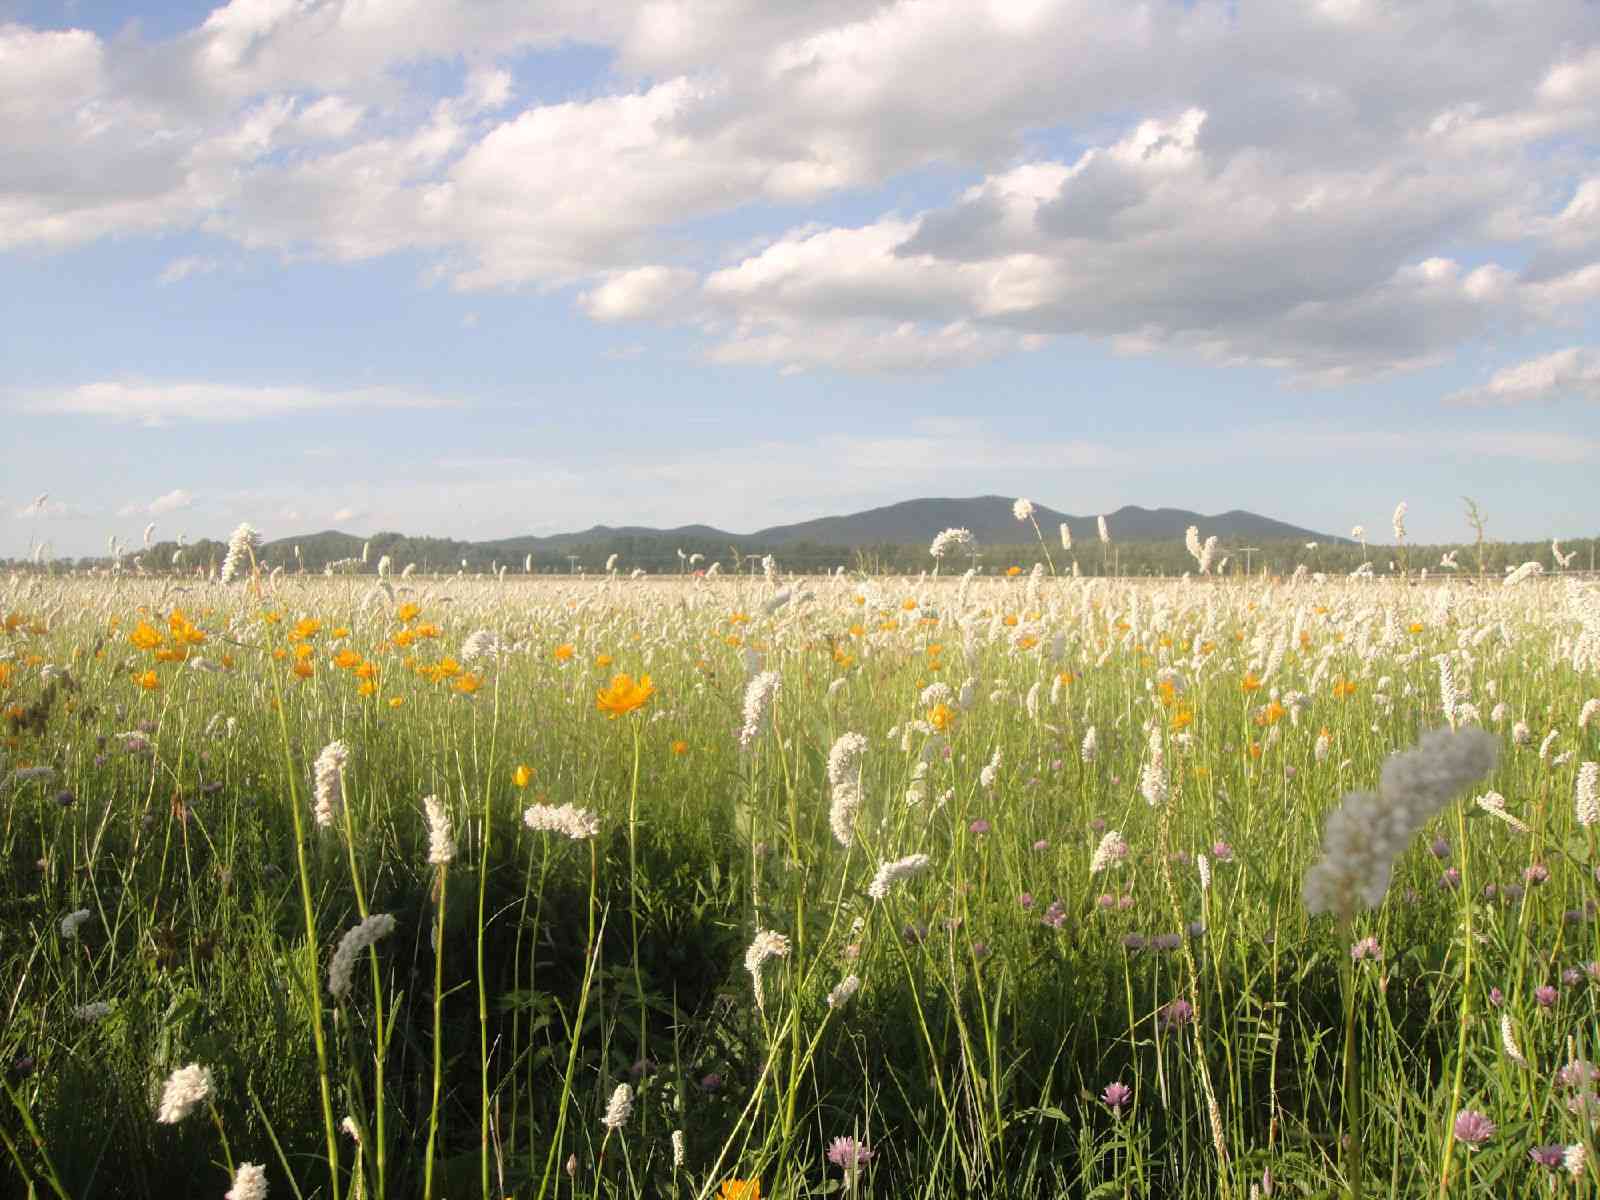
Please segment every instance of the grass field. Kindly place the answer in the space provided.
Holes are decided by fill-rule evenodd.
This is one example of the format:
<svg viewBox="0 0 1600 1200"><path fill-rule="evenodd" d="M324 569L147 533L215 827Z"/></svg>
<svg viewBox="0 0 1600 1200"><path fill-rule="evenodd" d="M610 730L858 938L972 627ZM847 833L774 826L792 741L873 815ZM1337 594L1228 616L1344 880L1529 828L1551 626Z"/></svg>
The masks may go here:
<svg viewBox="0 0 1600 1200"><path fill-rule="evenodd" d="M10 1193L71 1196L984 1197L1537 1196L1594 1194L1599 965L1595 831L1600 591L1548 579L1484 587L1380 580L1133 583L1027 575L1009 578L533 581L245 578L230 585L16 576L0 581L3 1131ZM1350 792L1357 798L1324 855L1324 822Z"/></svg>

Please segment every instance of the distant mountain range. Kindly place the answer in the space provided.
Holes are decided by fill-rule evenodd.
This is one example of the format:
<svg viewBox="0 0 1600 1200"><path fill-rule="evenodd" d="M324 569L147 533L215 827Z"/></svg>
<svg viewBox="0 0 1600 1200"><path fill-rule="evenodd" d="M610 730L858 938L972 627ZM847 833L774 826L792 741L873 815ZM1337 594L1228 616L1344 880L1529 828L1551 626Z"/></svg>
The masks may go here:
<svg viewBox="0 0 1600 1200"><path fill-rule="evenodd" d="M379 533L369 538L333 531L283 538L265 545L264 561L291 564L294 546L300 546L307 566L357 557L369 542L372 555L392 553L397 561L425 557L436 563L462 559L516 562L531 554L537 559L607 549L674 559L677 549L714 558L733 548L743 555L805 546L844 551L897 546L917 549L922 555L934 536L948 527L969 528L979 545L1027 546L1037 541L1031 524L1015 520L1012 499L994 495L962 499L934 498L916 499L846 515L831 516L739 534L700 524L672 528L595 526L586 530L542 536L525 535L479 542ZM1216 535L1226 543L1312 541L1334 545L1347 541L1238 509L1210 516L1180 509L1127 506L1105 515L1114 544L1181 542L1189 525L1197 526L1202 538ZM1049 544L1059 545L1059 525L1068 524L1075 544L1086 549L1098 544L1098 517L1069 515L1036 503L1033 515Z"/></svg>

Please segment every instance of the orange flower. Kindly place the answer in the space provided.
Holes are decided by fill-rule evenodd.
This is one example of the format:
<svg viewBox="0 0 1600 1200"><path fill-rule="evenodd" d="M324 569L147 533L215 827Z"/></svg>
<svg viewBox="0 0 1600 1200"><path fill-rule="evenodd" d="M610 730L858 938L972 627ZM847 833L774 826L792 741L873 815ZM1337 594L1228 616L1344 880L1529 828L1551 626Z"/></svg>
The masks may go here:
<svg viewBox="0 0 1600 1200"><path fill-rule="evenodd" d="M294 675L302 680L311 678L314 674L314 668L311 662L307 659L302 658L295 662L292 669Z"/></svg>
<svg viewBox="0 0 1600 1200"><path fill-rule="evenodd" d="M865 629L863 625L858 622L851 625L848 631L851 636L856 637L863 637L865 634Z"/></svg>
<svg viewBox="0 0 1600 1200"><path fill-rule="evenodd" d="M736 624L748 622L750 618L747 613L740 611L736 611L732 613L728 619L731 624Z"/></svg>
<svg viewBox="0 0 1600 1200"><path fill-rule="evenodd" d="M330 635L333 639L347 638L350 634L350 628L343 626L338 626L333 629Z"/></svg>
<svg viewBox="0 0 1600 1200"><path fill-rule="evenodd" d="M160 685L160 678L154 670L150 669L141 674L134 675L133 679L143 690L152 691L159 689Z"/></svg>
<svg viewBox="0 0 1600 1200"><path fill-rule="evenodd" d="M181 609L174 609L169 618L169 627L174 641L186 645L198 645L206 642L206 635L189 621Z"/></svg>
<svg viewBox="0 0 1600 1200"><path fill-rule="evenodd" d="M442 636L442 628L433 622L424 622L416 627L414 631L415 635L420 638L438 638Z"/></svg>
<svg viewBox="0 0 1600 1200"><path fill-rule="evenodd" d="M612 678L610 687L597 693L597 710L606 712L611 719L627 714L643 706L654 692L655 688L648 674L641 675L636 684L631 675L620 673Z"/></svg>
<svg viewBox="0 0 1600 1200"><path fill-rule="evenodd" d="M1009 577L1016 577L1022 575L1022 568L1016 564L1007 569L1006 574Z"/></svg>
<svg viewBox="0 0 1600 1200"><path fill-rule="evenodd" d="M348 648L343 648L333 659L333 664L340 669L351 670L360 666L362 662L361 656Z"/></svg>
<svg viewBox="0 0 1600 1200"><path fill-rule="evenodd" d="M610 667L614 661L612 656L605 653L600 653L595 660L595 666L602 670Z"/></svg>
<svg viewBox="0 0 1600 1200"><path fill-rule="evenodd" d="M358 694L363 697L371 697L376 693L377 689L376 683L369 679L359 684L357 690Z"/></svg>
<svg viewBox="0 0 1600 1200"><path fill-rule="evenodd" d="M761 1200L760 1183L759 1179L744 1180L731 1178L722 1182L718 1195L718 1200Z"/></svg>
<svg viewBox="0 0 1600 1200"><path fill-rule="evenodd" d="M901 607L903 611L910 612L915 611L918 607L918 603L915 598L907 597L902 603Z"/></svg>
<svg viewBox="0 0 1600 1200"><path fill-rule="evenodd" d="M294 626L289 635L292 640L303 640L308 639L322 630L322 623L315 618L307 617L302 619Z"/></svg>
<svg viewBox="0 0 1600 1200"><path fill-rule="evenodd" d="M355 669L354 674L359 678L363 680L372 680L376 678L379 672L377 665L371 662L364 661Z"/></svg>
<svg viewBox="0 0 1600 1200"><path fill-rule="evenodd" d="M1193 722L1193 712L1187 708L1180 707L1173 715L1170 722L1170 727L1173 732L1181 731Z"/></svg>
<svg viewBox="0 0 1600 1200"><path fill-rule="evenodd" d="M1241 683L1241 690L1247 693L1257 691L1261 686L1261 682L1253 673L1247 673Z"/></svg>
<svg viewBox="0 0 1600 1200"><path fill-rule="evenodd" d="M482 685L482 678L478 675L470 672L460 676L453 685L454 690L462 694L471 695L480 689Z"/></svg>
<svg viewBox="0 0 1600 1200"><path fill-rule="evenodd" d="M389 699L388 703L391 708L398 708L402 706L405 701L403 696L396 696Z"/></svg>
<svg viewBox="0 0 1600 1200"><path fill-rule="evenodd" d="M553 657L559 662L567 662L573 657L575 650L573 643L563 643L555 648L553 652Z"/></svg>
<svg viewBox="0 0 1600 1200"><path fill-rule="evenodd" d="M682 755L688 752L688 742L681 740L673 742L671 747L673 755Z"/></svg>
<svg viewBox="0 0 1600 1200"><path fill-rule="evenodd" d="M1335 698L1342 700L1354 695L1358 689L1358 684L1340 677L1333 685L1332 693Z"/></svg>
<svg viewBox="0 0 1600 1200"><path fill-rule="evenodd" d="M934 729L942 733L948 732L953 726L955 719L955 713L949 706L941 702L937 704L929 711L928 720Z"/></svg>
<svg viewBox="0 0 1600 1200"><path fill-rule="evenodd" d="M408 623L416 619L422 611L420 607L413 602L406 602L399 607L396 614L397 618L403 623Z"/></svg>
<svg viewBox="0 0 1600 1200"><path fill-rule="evenodd" d="M142 619L128 636L129 642L137 648L143 650L154 650L162 644L163 638L160 632Z"/></svg>
<svg viewBox="0 0 1600 1200"><path fill-rule="evenodd" d="M525 764L519 764L513 772L513 783L519 790L527 787L533 776L531 769Z"/></svg>

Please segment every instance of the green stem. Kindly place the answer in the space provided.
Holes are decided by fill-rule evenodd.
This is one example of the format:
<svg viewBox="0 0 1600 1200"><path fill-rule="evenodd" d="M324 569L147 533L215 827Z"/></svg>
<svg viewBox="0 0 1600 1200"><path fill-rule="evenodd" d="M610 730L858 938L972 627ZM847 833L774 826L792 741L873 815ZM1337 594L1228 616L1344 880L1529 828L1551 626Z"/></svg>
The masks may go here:
<svg viewBox="0 0 1600 1200"><path fill-rule="evenodd" d="M1345 1029L1342 1100L1346 1138L1344 1154L1347 1194L1351 1200L1361 1200L1364 1187L1364 1166L1362 1134L1363 1120L1363 1103L1358 1064L1359 1044L1356 1017L1356 983L1354 959L1348 951L1354 935L1352 922L1348 916L1340 920L1340 980L1344 1003Z"/></svg>
<svg viewBox="0 0 1600 1200"><path fill-rule="evenodd" d="M1468 870L1469 854L1464 807L1458 803L1456 811L1458 828L1458 846L1462 846L1459 891L1464 909L1464 938L1463 967L1457 1051L1451 1098L1446 1120L1445 1136L1441 1155L1438 1192L1439 1200L1444 1200L1448 1189L1449 1174L1455 1139L1454 1125L1458 1114L1463 1084L1467 1037L1471 1013L1471 987L1474 937L1472 893Z"/></svg>
<svg viewBox="0 0 1600 1200"><path fill-rule="evenodd" d="M445 914L448 865L440 865L438 873L438 891L437 920L434 949L435 961L433 1007L433 1075L428 1138L425 1151L424 1180L424 1200L433 1200L433 1173L439 1121L439 1110L442 1080L442 1067L443 943L445 932Z"/></svg>

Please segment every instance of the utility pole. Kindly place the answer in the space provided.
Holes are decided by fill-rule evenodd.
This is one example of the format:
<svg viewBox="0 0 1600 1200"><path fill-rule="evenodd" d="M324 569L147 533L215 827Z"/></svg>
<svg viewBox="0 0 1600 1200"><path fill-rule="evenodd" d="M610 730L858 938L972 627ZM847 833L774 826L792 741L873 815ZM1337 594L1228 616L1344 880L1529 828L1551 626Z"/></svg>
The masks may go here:
<svg viewBox="0 0 1600 1200"><path fill-rule="evenodd" d="M568 554L569 564L569 574L576 574L576 567L578 560L578 556L574 554Z"/></svg>
<svg viewBox="0 0 1600 1200"><path fill-rule="evenodd" d="M1235 553L1243 553L1246 557L1246 577L1248 578L1250 574L1251 560L1251 555L1256 552L1259 552L1260 548L1254 547L1237 547Z"/></svg>

